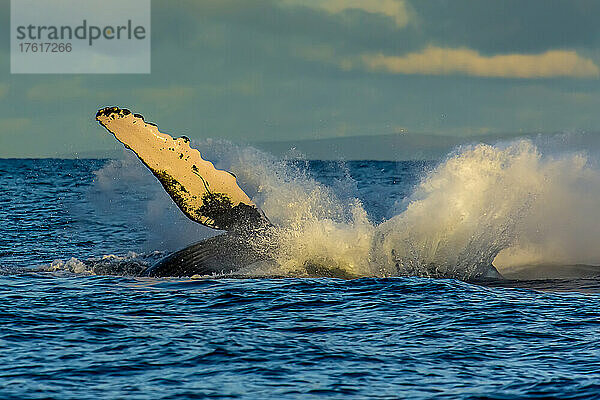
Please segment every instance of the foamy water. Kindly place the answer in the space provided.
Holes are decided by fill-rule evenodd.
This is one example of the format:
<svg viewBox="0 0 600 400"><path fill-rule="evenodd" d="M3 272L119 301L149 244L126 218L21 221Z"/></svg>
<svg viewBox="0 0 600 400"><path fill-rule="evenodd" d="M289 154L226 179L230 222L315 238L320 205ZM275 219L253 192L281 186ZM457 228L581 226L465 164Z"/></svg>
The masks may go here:
<svg viewBox="0 0 600 400"><path fill-rule="evenodd" d="M411 194L400 201L389 202L383 189L378 200L387 206L386 218L382 223L373 217L363 205L364 197L344 164L339 163L337 177L325 184L312 177L302 160L281 160L249 147L239 147L226 142L208 140L194 144L206 158L214 160L217 167L235 172L241 186L276 226L270 235L255 240L276 241L277 249L272 255L276 261L267 272L261 264L261 273L280 275L303 274L305 264L316 264L341 269L352 275L378 277L401 276L427 276L469 279L489 272L491 263L503 274L510 274L526 266L536 265L541 269L559 265L600 265L600 250L596 244L600 231L597 217L600 194L600 170L586 153L543 154L531 140L521 140L492 146L481 144L459 148L431 170L422 174L420 182L411 188ZM173 250L216 233L185 219L135 158L110 163L96 173L96 191L113 199L123 187L142 184L148 197L140 214L153 234L149 244Z"/></svg>

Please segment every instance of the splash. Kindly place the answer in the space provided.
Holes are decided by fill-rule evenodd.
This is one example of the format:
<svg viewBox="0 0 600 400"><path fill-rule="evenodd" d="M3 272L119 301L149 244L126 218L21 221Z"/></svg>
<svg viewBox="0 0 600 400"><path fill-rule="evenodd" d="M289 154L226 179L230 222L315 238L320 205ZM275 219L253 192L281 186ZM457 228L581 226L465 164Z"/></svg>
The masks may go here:
<svg viewBox="0 0 600 400"><path fill-rule="evenodd" d="M356 184L348 175L327 186L312 178L301 160L279 159L250 147L240 147L224 141L207 140L193 144L218 168L233 171L243 189L276 226L268 235L256 238L257 246L276 242L275 263L269 264L267 273L274 275L301 276L311 267L318 266L341 270L351 276L422 276L467 279L488 274L493 263L502 274L527 265L600 264L600 250L596 244L600 229L597 219L600 194L600 171L584 152L544 155L531 140L521 140L493 146L482 144L459 148L423 177L410 195L402 201L397 214L382 223L372 222L357 193ZM187 222L158 187L149 202L154 210L170 210L168 220L150 218L155 222L151 230L158 230L171 241L184 245L206 237L206 232L176 231L164 229ZM99 177L114 177L110 164L98 173Z"/></svg>
<svg viewBox="0 0 600 400"><path fill-rule="evenodd" d="M131 251L123 256L119 256L111 254L100 257L93 257L83 260L73 257L68 260L56 260L49 264L40 266L35 270L47 272L67 272L76 274L97 275L139 276L146 268L162 257L164 253L158 251L154 252L137 254Z"/></svg>
<svg viewBox="0 0 600 400"><path fill-rule="evenodd" d="M406 210L377 227L376 253L379 264L388 268L386 272L393 273L388 267L393 264L399 273L412 275L449 276L465 279L485 273L500 251L511 247L517 241L520 221L530 213L532 204L538 201L544 181L540 168L540 156L532 142L520 141L506 147L483 145L465 147L449 157L422 180L410 197L405 200Z"/></svg>

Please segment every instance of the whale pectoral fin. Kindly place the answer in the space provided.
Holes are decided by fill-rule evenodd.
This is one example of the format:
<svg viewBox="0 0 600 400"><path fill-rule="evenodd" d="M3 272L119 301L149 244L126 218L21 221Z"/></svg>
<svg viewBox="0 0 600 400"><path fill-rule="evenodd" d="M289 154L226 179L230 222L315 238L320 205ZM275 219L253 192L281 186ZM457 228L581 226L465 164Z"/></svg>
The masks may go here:
<svg viewBox="0 0 600 400"><path fill-rule="evenodd" d="M174 138L167 134L161 133L156 125L146 122L140 114L132 114L129 110L116 107L107 107L97 111L96 120L111 133L127 148L132 150L157 178L175 203L187 217L199 223L212 228L227 230L246 229L263 226L268 222L264 216L237 183L235 175L225 171L216 169L211 162L203 159L199 151L190 147L190 140L186 137Z"/></svg>

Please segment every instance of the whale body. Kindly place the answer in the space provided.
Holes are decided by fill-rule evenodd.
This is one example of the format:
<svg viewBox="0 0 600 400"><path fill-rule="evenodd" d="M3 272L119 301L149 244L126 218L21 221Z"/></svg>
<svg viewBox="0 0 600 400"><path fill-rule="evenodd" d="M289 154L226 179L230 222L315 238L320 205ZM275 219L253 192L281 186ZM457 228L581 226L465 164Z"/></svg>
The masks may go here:
<svg viewBox="0 0 600 400"><path fill-rule="evenodd" d="M270 258L256 250L256 246L249 242L249 235L228 232L201 241L171 254L145 270L141 275L153 277L187 277L197 275L205 276L209 275L234 273L247 266L260 261L266 261Z"/></svg>

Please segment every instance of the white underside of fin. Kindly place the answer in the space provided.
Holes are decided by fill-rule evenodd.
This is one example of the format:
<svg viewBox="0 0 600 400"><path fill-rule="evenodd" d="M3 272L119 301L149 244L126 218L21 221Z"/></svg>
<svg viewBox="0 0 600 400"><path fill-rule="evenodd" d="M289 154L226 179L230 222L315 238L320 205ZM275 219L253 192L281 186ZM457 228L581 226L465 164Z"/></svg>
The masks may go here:
<svg viewBox="0 0 600 400"><path fill-rule="evenodd" d="M190 140L184 137L175 138L159 131L157 126L144 121L143 117L128 110L115 107L101 109L95 118L122 143L134 152L159 180L165 189L181 210L192 220L213 228L222 229L207 210L207 204L212 200L211 205L235 207L240 204L256 206L238 185L234 175L226 171L216 169L211 162L203 159L199 151L190 147Z"/></svg>

